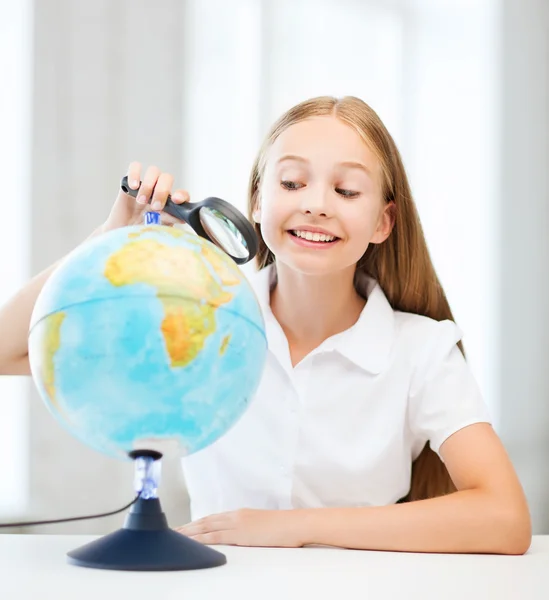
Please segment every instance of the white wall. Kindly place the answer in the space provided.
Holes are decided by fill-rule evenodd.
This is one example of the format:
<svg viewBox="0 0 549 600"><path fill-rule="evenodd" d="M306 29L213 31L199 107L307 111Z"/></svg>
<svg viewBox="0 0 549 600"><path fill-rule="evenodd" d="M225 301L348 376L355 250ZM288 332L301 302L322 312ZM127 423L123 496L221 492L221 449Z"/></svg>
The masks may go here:
<svg viewBox="0 0 549 600"><path fill-rule="evenodd" d="M501 434L515 464L528 494L536 532L549 532L549 369L547 364L549 357L549 155L549 3L545 0L504 0L502 16L502 52L501 61L502 83L500 91L501 111L500 157L501 161L500 208L501 227L498 244L501 266L498 294L500 305L498 364L500 368L500 392Z"/></svg>
<svg viewBox="0 0 549 600"><path fill-rule="evenodd" d="M264 74L263 80L264 118L262 125L265 129L283 112L295 104L310 97L322 95L354 95L360 97L373 106L399 143L404 133L403 114L405 99L402 94L402 75L406 67L403 49L406 11L394 3L381 1L361 2L357 0L324 0L320 2L314 0L266 2L263 28Z"/></svg>
<svg viewBox="0 0 549 600"><path fill-rule="evenodd" d="M182 30L184 65L183 77L185 92L183 104L184 116L183 154L181 167L184 183L193 199L215 196L228 200L245 212L246 194L249 173L260 138L260 122L263 109L262 83L266 75L262 67L262 1L253 0L187 0Z"/></svg>
<svg viewBox="0 0 549 600"><path fill-rule="evenodd" d="M0 97L0 161L2 177L2 189L0 229L0 306L26 282L30 272L30 249L28 243L30 233L29 210L31 133L32 53L32 9L30 1L25 0L15 3L5 0L0 0L0 79L2 86ZM15 517L25 513L28 506L28 425L27 402L28 382L26 378L0 377L0 454L3 458L0 500L0 516Z"/></svg>
<svg viewBox="0 0 549 600"><path fill-rule="evenodd" d="M419 1L417 11L408 13L412 27L407 41L406 132L405 160L432 258L458 324L464 332L464 342L469 364L481 387L497 426L499 415L496 335L499 316L499 304L497 296L499 271L497 245L499 223L498 188L498 71L498 10L494 0L478 0L473 3L445 1L438 3Z"/></svg>

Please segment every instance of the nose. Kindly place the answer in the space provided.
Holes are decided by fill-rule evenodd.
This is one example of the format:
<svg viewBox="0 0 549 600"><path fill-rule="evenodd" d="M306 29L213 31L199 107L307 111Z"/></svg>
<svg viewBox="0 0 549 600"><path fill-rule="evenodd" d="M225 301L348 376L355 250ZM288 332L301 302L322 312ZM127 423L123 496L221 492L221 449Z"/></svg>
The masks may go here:
<svg viewBox="0 0 549 600"><path fill-rule="evenodd" d="M330 213L329 202L330 204L329 194L329 190L319 189L310 189L308 193L302 195L301 211L305 214L320 217L328 217Z"/></svg>

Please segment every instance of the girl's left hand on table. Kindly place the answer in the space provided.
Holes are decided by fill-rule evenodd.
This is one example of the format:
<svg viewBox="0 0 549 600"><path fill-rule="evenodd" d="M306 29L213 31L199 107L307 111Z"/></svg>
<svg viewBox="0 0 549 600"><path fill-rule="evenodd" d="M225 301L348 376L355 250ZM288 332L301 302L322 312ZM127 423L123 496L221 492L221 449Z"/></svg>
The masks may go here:
<svg viewBox="0 0 549 600"><path fill-rule="evenodd" d="M241 509L236 511L210 515L175 529L180 533L206 545L228 545L274 547L300 547L304 545L304 541L300 537L300 520L296 510L271 510Z"/></svg>

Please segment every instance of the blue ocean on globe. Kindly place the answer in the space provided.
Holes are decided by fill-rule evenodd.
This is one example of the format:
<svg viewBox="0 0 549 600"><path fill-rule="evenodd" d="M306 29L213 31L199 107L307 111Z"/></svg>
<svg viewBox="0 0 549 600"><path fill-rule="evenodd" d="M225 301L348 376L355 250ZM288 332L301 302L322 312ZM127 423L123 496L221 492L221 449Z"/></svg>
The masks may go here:
<svg viewBox="0 0 549 600"><path fill-rule="evenodd" d="M123 227L90 239L67 256L49 278L37 300L31 321L29 336L29 353L32 375L38 391L52 413L74 436L98 451L114 457L127 458L130 450L151 449L188 456L213 443L231 428L245 412L259 384L266 356L267 345L263 319L255 294L243 273L230 257L211 243L190 232L159 225Z"/></svg>

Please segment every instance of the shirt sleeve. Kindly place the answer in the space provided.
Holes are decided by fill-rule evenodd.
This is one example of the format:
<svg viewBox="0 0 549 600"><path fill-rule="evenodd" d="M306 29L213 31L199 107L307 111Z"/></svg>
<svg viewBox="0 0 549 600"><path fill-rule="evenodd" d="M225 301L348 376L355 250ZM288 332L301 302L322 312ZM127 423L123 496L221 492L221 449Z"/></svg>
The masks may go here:
<svg viewBox="0 0 549 600"><path fill-rule="evenodd" d="M414 460L428 441L432 449L440 456L440 447L446 439L459 430L472 424L481 422L492 423L491 417L478 385L464 357L456 344L462 337L461 331L451 320L435 323L434 330L422 348L410 389L409 408L409 424L412 434L412 451Z"/></svg>

